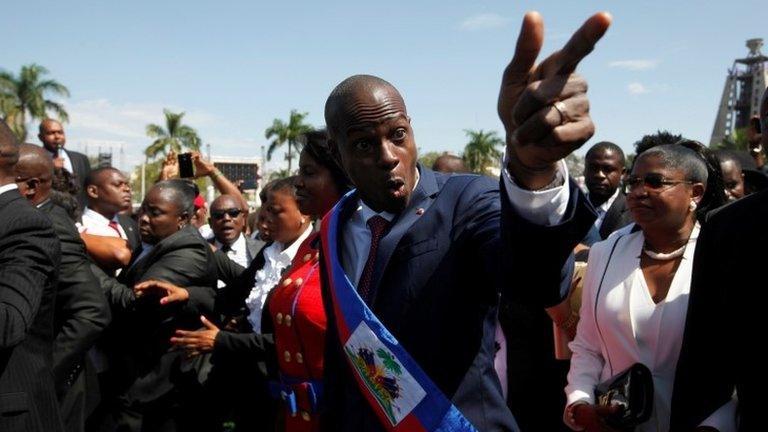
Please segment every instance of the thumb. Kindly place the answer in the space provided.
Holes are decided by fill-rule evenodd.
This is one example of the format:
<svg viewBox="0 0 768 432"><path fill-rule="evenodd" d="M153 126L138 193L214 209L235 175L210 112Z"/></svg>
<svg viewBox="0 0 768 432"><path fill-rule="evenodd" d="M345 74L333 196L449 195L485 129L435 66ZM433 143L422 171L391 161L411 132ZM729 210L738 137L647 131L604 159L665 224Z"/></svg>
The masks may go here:
<svg viewBox="0 0 768 432"><path fill-rule="evenodd" d="M200 318L202 323L207 329L212 330L218 330L218 327L209 321L205 316L201 315Z"/></svg>

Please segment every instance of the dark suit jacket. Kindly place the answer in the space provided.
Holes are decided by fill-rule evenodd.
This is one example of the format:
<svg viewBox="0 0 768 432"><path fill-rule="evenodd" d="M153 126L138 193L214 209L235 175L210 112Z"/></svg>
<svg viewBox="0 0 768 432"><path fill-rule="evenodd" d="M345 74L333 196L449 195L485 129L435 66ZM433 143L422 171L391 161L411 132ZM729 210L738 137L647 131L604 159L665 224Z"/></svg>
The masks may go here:
<svg viewBox="0 0 768 432"><path fill-rule="evenodd" d="M247 253L250 258L249 265L259 254L267 243L262 240L258 239L254 239L249 236L242 234L245 239ZM214 237L208 240L210 244L216 244L217 239ZM231 278L237 272L234 270L230 274ZM243 267L239 270L245 270ZM263 267L263 261L262 264Z"/></svg>
<svg viewBox="0 0 768 432"><path fill-rule="evenodd" d="M768 377L765 373L765 363L763 331L765 324L765 309L768 302L768 293L765 289L768 235L768 190L745 197L723 208L711 217L703 227L697 243L686 324L682 348L677 368L672 404L671 431L690 431L717 408L730 399L734 386L738 393L741 431L757 431L765 429L765 408L768 404Z"/></svg>
<svg viewBox="0 0 768 432"><path fill-rule="evenodd" d="M633 222L632 216L627 206L626 197L622 191L619 191L618 195L606 213L606 214L600 227L599 234L602 239L606 239L613 232Z"/></svg>
<svg viewBox="0 0 768 432"><path fill-rule="evenodd" d="M139 259L139 253L134 255L134 262L115 280L100 272L99 276L113 311L113 330L106 347L114 370L122 382L115 385L122 390L129 401L148 402L156 399L172 390L174 386L171 375L182 357L179 351L168 352L170 338L176 328L195 329L200 327L199 315L213 312L217 273L210 248L194 226L188 225L155 245L149 253ZM187 289L190 296L186 304L160 306L158 297L150 295L137 299L133 292L133 287L136 283L150 279L165 281Z"/></svg>
<svg viewBox="0 0 768 432"><path fill-rule="evenodd" d="M536 226L515 213L498 183L486 177L471 175L443 175L422 167L420 180L407 207L398 217L379 245L374 273L372 310L433 381L478 430L518 430L515 422L503 399L497 375L493 367L495 323L500 292L520 302L546 307L559 303L567 292L572 267L566 264L573 248L584 236L594 219L594 214L574 185L570 183L571 197L563 223L548 227ZM325 431L383 431L376 417L363 398L349 370L338 337L333 309L328 301L327 269L323 268L324 296L328 318L325 397L328 408L323 418ZM344 211L340 226L357 205L353 199Z"/></svg>
<svg viewBox="0 0 768 432"><path fill-rule="evenodd" d="M52 355L55 288L60 258L60 247L49 220L14 190L0 194L0 282L0 431L61 431L62 427L56 400L52 370Z"/></svg>
<svg viewBox="0 0 768 432"><path fill-rule="evenodd" d="M51 219L55 233L61 244L61 260L57 290L54 329L56 336L54 343L54 373L59 394L63 393L81 368L86 353L109 323L111 316L108 304L99 284L90 269L90 262L86 254L84 245L73 222L68 216L65 210L48 200L38 208Z"/></svg>
<svg viewBox="0 0 768 432"><path fill-rule="evenodd" d="M66 152L70 159L74 171L73 173L77 179L77 183L80 189L77 197L80 210L82 210L87 204L87 195L85 189L85 182L86 176L91 172L90 163L86 155L73 151L64 149Z"/></svg>
<svg viewBox="0 0 768 432"><path fill-rule="evenodd" d="M118 214L118 222L122 227L126 234L127 238L128 244L132 252L136 252L141 245L141 239L137 223L131 217L124 215Z"/></svg>

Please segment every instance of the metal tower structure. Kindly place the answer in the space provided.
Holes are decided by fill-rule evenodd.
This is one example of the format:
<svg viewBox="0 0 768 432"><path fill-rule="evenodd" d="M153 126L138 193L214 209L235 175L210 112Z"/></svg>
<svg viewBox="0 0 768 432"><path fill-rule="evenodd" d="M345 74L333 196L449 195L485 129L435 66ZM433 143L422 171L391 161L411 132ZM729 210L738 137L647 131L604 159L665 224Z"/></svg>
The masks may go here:
<svg viewBox="0 0 768 432"><path fill-rule="evenodd" d="M728 70L710 142L710 146L721 143L726 137L730 137L736 130L748 126L751 117L759 114L759 108L760 100L768 82L768 57L762 54L763 39L748 39L745 44L749 50L747 57L735 60L732 68Z"/></svg>

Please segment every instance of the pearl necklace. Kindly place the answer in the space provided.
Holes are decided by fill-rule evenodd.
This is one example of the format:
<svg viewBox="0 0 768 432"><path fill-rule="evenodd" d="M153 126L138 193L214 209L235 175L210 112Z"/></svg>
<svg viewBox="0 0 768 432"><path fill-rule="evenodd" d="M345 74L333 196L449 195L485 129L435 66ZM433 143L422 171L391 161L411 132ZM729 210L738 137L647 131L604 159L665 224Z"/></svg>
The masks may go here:
<svg viewBox="0 0 768 432"><path fill-rule="evenodd" d="M687 245L687 243L679 248L669 253L665 253L655 252L649 249L644 245L642 250L647 256L653 259L665 261L675 259L683 255Z"/></svg>

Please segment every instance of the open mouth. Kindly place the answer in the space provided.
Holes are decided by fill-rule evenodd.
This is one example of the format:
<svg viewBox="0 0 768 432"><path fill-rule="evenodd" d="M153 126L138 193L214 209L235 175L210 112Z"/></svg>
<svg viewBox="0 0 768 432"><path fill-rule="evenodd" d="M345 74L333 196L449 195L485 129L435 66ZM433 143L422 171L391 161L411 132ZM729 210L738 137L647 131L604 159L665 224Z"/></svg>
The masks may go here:
<svg viewBox="0 0 768 432"><path fill-rule="evenodd" d="M402 179L394 178L396 179L391 179L386 182L386 185L389 192L396 197L404 196L405 191L405 187L404 189L405 184Z"/></svg>

